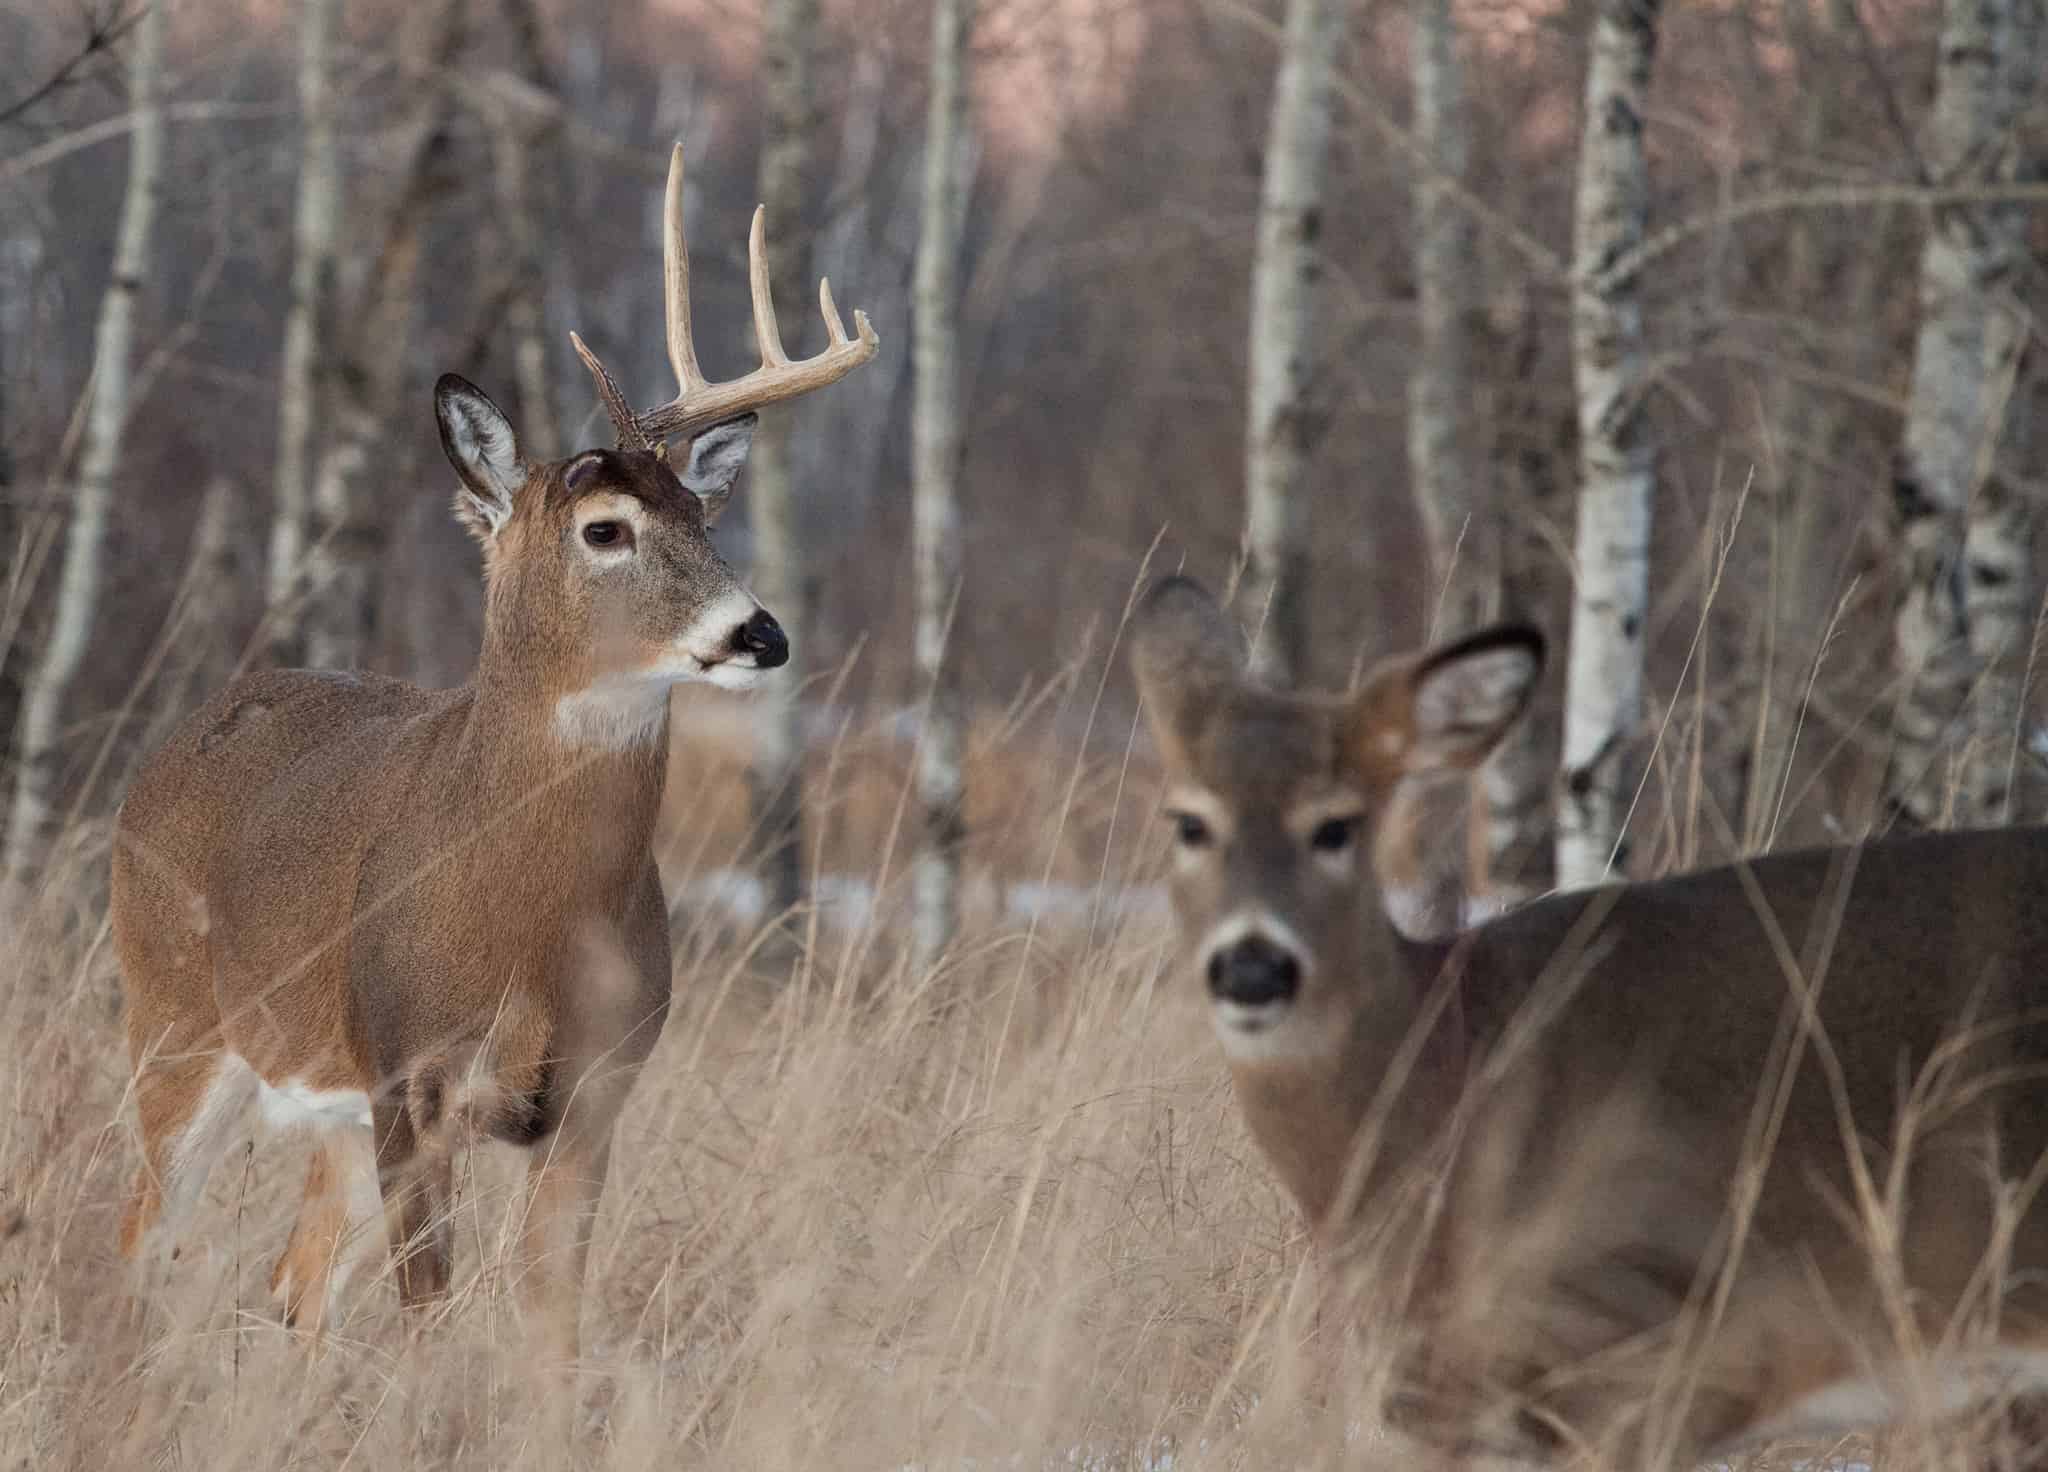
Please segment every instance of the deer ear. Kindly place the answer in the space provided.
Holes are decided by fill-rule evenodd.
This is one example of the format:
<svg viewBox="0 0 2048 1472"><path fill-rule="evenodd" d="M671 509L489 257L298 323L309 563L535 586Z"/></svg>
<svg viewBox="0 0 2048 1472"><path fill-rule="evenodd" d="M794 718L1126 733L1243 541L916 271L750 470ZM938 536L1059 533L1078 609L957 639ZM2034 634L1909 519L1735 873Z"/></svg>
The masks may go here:
<svg viewBox="0 0 2048 1472"><path fill-rule="evenodd" d="M1171 761L1183 762L1194 728L1216 694L1235 685L1242 678L1246 656L1242 634L1228 614L1196 581L1175 575L1158 582L1142 596L1133 618L1131 664L1156 739Z"/></svg>
<svg viewBox="0 0 2048 1472"><path fill-rule="evenodd" d="M495 536L512 514L514 497L527 478L528 468L509 420L485 394L458 374L443 374L435 386L435 408L442 446L461 482L455 503L456 516L482 541Z"/></svg>
<svg viewBox="0 0 2048 1472"><path fill-rule="evenodd" d="M758 423L758 414L749 413L704 429L693 440L679 481L702 501L708 523L714 523L724 508L747 458Z"/></svg>
<svg viewBox="0 0 2048 1472"><path fill-rule="evenodd" d="M1545 648L1541 634L1527 626L1509 625L1488 629L1443 647L1379 666L1354 698L1348 722L1352 759L1384 783L1402 777L1469 771L1483 762L1524 711L1542 668Z"/></svg>

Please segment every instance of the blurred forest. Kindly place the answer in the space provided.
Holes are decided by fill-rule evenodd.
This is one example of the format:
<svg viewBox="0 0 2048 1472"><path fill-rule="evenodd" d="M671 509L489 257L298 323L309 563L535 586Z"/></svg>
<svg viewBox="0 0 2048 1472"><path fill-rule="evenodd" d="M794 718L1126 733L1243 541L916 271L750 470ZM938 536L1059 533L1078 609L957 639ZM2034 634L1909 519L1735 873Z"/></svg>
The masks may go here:
<svg viewBox="0 0 2048 1472"><path fill-rule="evenodd" d="M1626 409L1655 468L1640 715L1606 755L1632 804L1626 863L1642 873L1758 846L1960 816L1878 799L1902 685L1893 625L1912 582L1913 477L1901 474L1930 228L2010 232L2020 248L1977 292L2017 317L1966 514L1993 502L2024 553L2048 460L2040 412L2048 365L2034 350L2044 240L2027 194L2048 164L2031 77L1992 122L1994 148L1947 157L1935 118L1943 7L1932 0L1700 0L1647 10L1656 58L1641 119L1647 234L1629 272L1641 328L1640 380ZM1184 567L1219 585L1244 563L1248 313L1283 11L1269 0L984 0L969 43L967 197L958 268L960 594L948 654L969 721L968 827L1039 791L1000 764L1090 738L1113 768L1132 741L1132 694L1111 645L1140 569ZM453 369L497 396L528 436L568 451L610 440L567 333L580 331L646 402L663 386L658 195L671 139L686 154L700 343L716 378L751 367L743 238L762 180L764 18L753 5L693 0L468 0L436 6L353 0L339 7L330 61L341 204L315 354L311 449L361 435L372 515L354 525L376 579L361 662L436 685L464 677L481 632L480 578L432 432L429 385ZM1486 533L1521 578L1505 609L1546 629L1554 658L1531 738L1546 794L1559 762L1583 425L1573 356L1575 213L1591 38L1613 0L1357 0L1336 30L1326 171L1309 238L1317 293L1296 413L1305 596L1296 678L1326 686L1462 622L1412 469L1410 380L1423 353L1423 276L1446 261L1418 247L1417 191L1435 188L1469 235L1450 329L1469 371L1454 417L1474 558ZM165 158L89 652L65 699L62 793L85 816L109 812L132 760L211 684L261 658L301 144L299 7L279 0L190 0L172 8L163 64ZM821 0L812 13L800 219L769 218L777 273L826 277L881 333L882 358L829 393L785 409L804 585L783 615L802 654L814 763L846 725L887 733L918 711L911 557L912 302L932 25L925 5ZM13 0L0 21L0 541L6 560L0 724L10 729L48 626L127 173L133 7L106 0ZM1452 157L1418 130L1413 26L1435 8L1449 16L1463 73ZM735 776L748 759L750 707L684 689L676 741L697 771ZM746 481L719 539L744 574L755 553ZM2015 712L2009 765L2026 816L2038 760ZM781 304L792 352L819 347L816 314L802 294ZM2036 605L2030 558L2008 568L2029 629ZM1942 731L1943 773L1967 737Z"/></svg>

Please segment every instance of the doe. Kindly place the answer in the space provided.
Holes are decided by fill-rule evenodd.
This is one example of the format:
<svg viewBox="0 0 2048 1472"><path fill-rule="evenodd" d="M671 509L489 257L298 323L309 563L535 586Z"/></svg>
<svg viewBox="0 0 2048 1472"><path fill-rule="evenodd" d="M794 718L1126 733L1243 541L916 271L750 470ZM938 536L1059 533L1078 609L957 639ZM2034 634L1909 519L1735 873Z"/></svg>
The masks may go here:
<svg viewBox="0 0 2048 1472"><path fill-rule="evenodd" d="M440 438L459 479L455 511L482 544L486 586L483 645L468 683L437 691L359 672L269 671L238 680L193 714L140 772L120 811L112 871L112 931L124 977L143 1159L122 1228L125 1253L158 1256L253 1101L269 1123L309 1122L320 1134L297 1223L271 1279L289 1320L317 1326L347 1267L346 1240L382 1215L406 1306L435 1301L450 1287L450 1152L456 1130L475 1130L532 1149L531 1192L522 1246L540 1330L553 1350L574 1359L584 1262L616 1117L663 1024L671 993L671 941L650 841L664 790L670 688L689 681L746 689L787 660L787 637L715 551L708 534L743 465L758 409L829 384L873 357L879 343L862 313L850 338L821 284L829 346L795 363L783 352L767 287L761 213L749 239L753 308L762 366L731 383L707 383L692 348L679 148L668 178L664 248L667 345L680 388L671 403L635 414L603 366L572 333L616 430L617 448L530 463L505 416L473 385L447 374L434 391ZM691 439L680 475L667 454L670 435Z"/></svg>
<svg viewBox="0 0 2048 1472"><path fill-rule="evenodd" d="M1304 1214L1325 1267L1397 1344L1390 1412L1450 1455L1486 1449L1542 1463L1595 1452L1619 1466L1676 1465L1787 1435L1830 1435L2039 1392L2048 1376L2048 977L2048 832L2037 828L1937 834L1769 856L1663 880L1552 896L1448 938L1409 939L1387 917L1387 880L1410 848L1396 791L1479 765L1521 713L1543 661L1539 635L1507 626L1378 666L1353 695L1285 694L1249 681L1236 625L1196 583L1173 577L1148 590L1134 618L1134 671L1166 769L1174 911L1251 1133Z"/></svg>

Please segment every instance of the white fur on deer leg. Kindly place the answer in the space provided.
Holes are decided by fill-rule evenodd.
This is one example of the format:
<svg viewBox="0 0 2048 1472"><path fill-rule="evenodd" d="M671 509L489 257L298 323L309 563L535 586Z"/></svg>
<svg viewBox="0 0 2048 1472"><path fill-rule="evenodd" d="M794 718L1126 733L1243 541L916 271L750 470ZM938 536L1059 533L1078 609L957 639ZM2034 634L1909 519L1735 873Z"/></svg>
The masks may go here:
<svg viewBox="0 0 2048 1472"><path fill-rule="evenodd" d="M266 1080L259 1080L259 1108L265 1126L276 1131L303 1125L324 1128L355 1126L368 1129L371 1125L371 1108L368 1094L361 1090L315 1088L296 1079L289 1079L275 1086Z"/></svg>
<svg viewBox="0 0 2048 1472"><path fill-rule="evenodd" d="M207 1170L232 1141L233 1134L240 1126L258 1081L253 1069L236 1053L222 1053L220 1062L171 1153L170 1179L165 1182L165 1218L174 1217L195 1198L203 1185Z"/></svg>
<svg viewBox="0 0 2048 1472"><path fill-rule="evenodd" d="M328 1308L331 1312L343 1288L362 1264L376 1260L384 1244L385 1209L377 1174L374 1137L365 1130L347 1130L336 1152L346 1173L347 1222L328 1279Z"/></svg>

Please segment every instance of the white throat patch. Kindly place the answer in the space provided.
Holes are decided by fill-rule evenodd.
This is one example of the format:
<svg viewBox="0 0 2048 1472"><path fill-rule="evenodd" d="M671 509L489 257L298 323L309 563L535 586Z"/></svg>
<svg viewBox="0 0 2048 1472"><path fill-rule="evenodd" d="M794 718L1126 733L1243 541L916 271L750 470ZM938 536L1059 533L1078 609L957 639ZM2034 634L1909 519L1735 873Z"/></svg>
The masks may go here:
<svg viewBox="0 0 2048 1472"><path fill-rule="evenodd" d="M607 677L587 688L557 699L553 724L557 738L569 745L615 751L633 750L652 745L662 737L670 690L676 681L673 677Z"/></svg>

